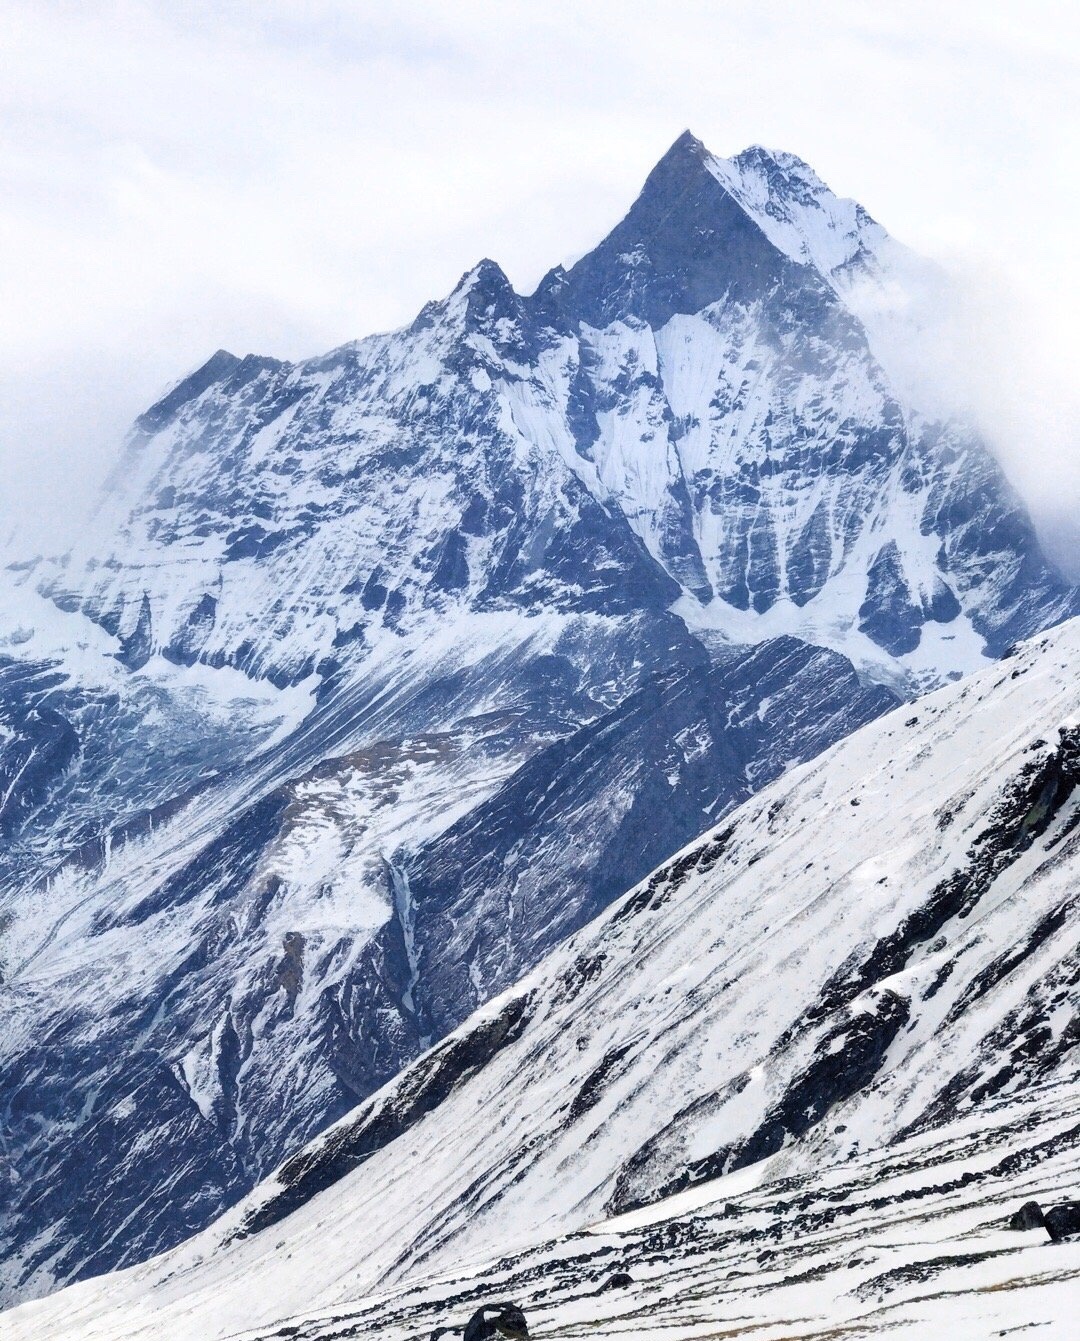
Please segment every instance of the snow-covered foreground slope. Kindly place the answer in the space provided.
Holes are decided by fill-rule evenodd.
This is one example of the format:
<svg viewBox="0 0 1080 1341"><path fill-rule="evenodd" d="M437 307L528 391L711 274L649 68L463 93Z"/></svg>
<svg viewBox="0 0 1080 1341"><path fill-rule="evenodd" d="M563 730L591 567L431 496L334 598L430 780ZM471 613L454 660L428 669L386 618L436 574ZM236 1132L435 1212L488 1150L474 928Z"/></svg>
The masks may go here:
<svg viewBox="0 0 1080 1341"><path fill-rule="evenodd" d="M504 1277L573 1334L591 1303L570 1300L583 1269L600 1274L629 1255L643 1279L609 1315L612 1334L644 1335L633 1315L656 1296L686 1335L708 1335L712 1319L772 1316L775 1336L817 1335L798 1319L901 1317L1013 1316L1022 1279L1054 1301L1079 1264L1073 1249L1028 1251L1031 1240L996 1234L1002 1215L1032 1193L1060 1198L1076 1175L1080 1065L1078 865L1080 861L1080 620L1023 645L1006 662L884 717L772 785L668 863L372 1098L310 1145L200 1237L148 1264L68 1290L5 1317L13 1337L220 1337L390 1291L380 1308L406 1336L419 1330L400 1316L423 1298L463 1297ZM537 1245L615 1217L619 1236L569 1240L530 1256ZM482 1285L431 1285L502 1254ZM741 1207L699 1222L685 1212L714 1195ZM641 1232L632 1227L675 1211L674 1227ZM319 1325L310 1335L353 1335L351 1323Z"/></svg>
<svg viewBox="0 0 1080 1341"><path fill-rule="evenodd" d="M0 577L0 1299L19 1298L158 1253L205 1226L301 1145L373 1092L662 861L764 785L913 693L986 665L1012 642L1080 611L1079 595L1045 561L1026 515L991 456L963 425L931 416L893 365L907 283L934 279L853 202L837 199L799 158L755 149L723 161L685 134L658 163L624 220L583 259L520 296L494 262L481 262L410 325L296 364L219 352L139 418L94 521L70 555L17 560Z"/></svg>
<svg viewBox="0 0 1080 1341"><path fill-rule="evenodd" d="M221 1309L237 1324L236 1341L345 1341L425 1341L440 1327L461 1325L480 1305L510 1298L524 1306L533 1337L562 1341L585 1336L607 1341L690 1341L749 1336L769 1341L867 1341L884 1336L920 1341L943 1335L962 1341L1031 1333L1048 1341L1069 1341L1073 1334L1080 1269L1080 1241L1050 1243L1044 1231L1010 1232L1006 1222L1025 1200L1065 1198L1080 1184L1080 1097L1074 1084L1033 1090L1022 1103L988 1104L975 1119L946 1126L816 1173L785 1176L780 1159L659 1203L645 1214L597 1224L588 1230L363 1297L349 1295L352 1249L347 1240L328 1234L322 1250L342 1267L341 1299L334 1305L311 1309L284 1290L274 1301L284 1312L272 1324L249 1326L261 1309L234 1278L219 1279ZM106 1341L154 1335L164 1321L163 1336L203 1337L208 1309L200 1291L159 1314L155 1300L108 1309L96 1284L62 1294L63 1311L31 1305L6 1318L16 1339L50 1337ZM617 1272L631 1275L630 1284L609 1285Z"/></svg>
<svg viewBox="0 0 1080 1341"><path fill-rule="evenodd" d="M819 1172L785 1176L782 1158L662 1202L645 1213L599 1224L588 1231L370 1297L241 1333L246 1341L289 1335L303 1341L343 1338L424 1341L438 1326L458 1325L483 1303L510 1298L524 1305L533 1335L539 1338L640 1338L644 1341L750 1336L772 1341L865 1341L886 1335L916 1341L943 1335L962 1341L1029 1333L1049 1341L1065 1341L1073 1335L1080 1278L1080 1241L1051 1244L1044 1231L1010 1232L1006 1222L1026 1199L1067 1197L1080 1183L1080 1093L1070 1085L1033 1089L1022 1103L990 1104L974 1119L940 1128ZM118 1318L105 1316L100 1336L113 1336ZM628 1273L631 1283L611 1286L616 1273Z"/></svg>

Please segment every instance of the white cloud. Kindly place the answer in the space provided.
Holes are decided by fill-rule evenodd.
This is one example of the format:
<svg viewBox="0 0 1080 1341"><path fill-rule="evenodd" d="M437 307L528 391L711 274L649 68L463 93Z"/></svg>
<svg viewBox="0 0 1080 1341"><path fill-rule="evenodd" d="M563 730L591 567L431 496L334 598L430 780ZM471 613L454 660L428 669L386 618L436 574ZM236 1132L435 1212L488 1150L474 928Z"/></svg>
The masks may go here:
<svg viewBox="0 0 1080 1341"><path fill-rule="evenodd" d="M113 450L125 424L168 382L219 346L297 357L406 320L483 254L497 257L520 288L529 288L549 265L585 251L624 212L652 163L686 125L722 154L756 141L799 152L840 192L855 195L904 242L992 277L985 290L1015 293L1008 325L987 342L1017 388L1009 410L996 413L999 435L1033 499L1064 460L1076 461L1069 349L1080 286L1076 261L1077 22L1071 5L1051 3L747 3L644 3L627 0L365 4L316 0L229 4L5 0L0 91L0 459L11 500L49 520L72 514ZM1033 447L1024 408L1039 405L1044 424Z"/></svg>

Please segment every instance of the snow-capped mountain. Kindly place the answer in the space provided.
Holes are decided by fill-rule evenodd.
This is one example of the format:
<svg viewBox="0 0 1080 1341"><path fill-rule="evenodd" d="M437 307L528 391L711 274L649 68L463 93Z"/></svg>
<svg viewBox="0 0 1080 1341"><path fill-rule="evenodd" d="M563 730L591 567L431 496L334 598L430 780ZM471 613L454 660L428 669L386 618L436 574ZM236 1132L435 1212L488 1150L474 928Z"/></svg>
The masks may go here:
<svg viewBox="0 0 1080 1341"><path fill-rule="evenodd" d="M850 294L906 277L899 247L853 202L838 201L798 158L757 149L720 161L687 133L661 159L625 220L571 270L553 269L530 298L520 297L494 262L482 261L445 301L428 305L409 329L361 341L299 365L220 352L141 417L115 475L107 504L81 549L38 577L61 608L77 608L117 637L124 660L135 667L157 652L174 662L232 666L279 684L301 682L427 621L433 611L656 611L677 601L683 618L745 644L788 632L837 648L873 675L932 685L1077 609L1077 597L1043 561L1024 513L988 453L958 426L928 422L895 394Z"/></svg>
<svg viewBox="0 0 1080 1341"><path fill-rule="evenodd" d="M950 1291L912 1288L950 1274L958 1295L973 1278L989 1291L1019 1288L1021 1240L1004 1233L1006 1217L1031 1195L1059 1199L1075 1176L1080 1037L1075 989L1080 930L1076 883L1080 851L1079 621L1072 621L976 676L886 715L775 782L663 865L547 960L276 1171L275 1175L202 1235L159 1259L30 1305L6 1318L12 1338L281 1336L422 1335L444 1310L501 1290L567 1325L614 1306L636 1336L635 1311L674 1310L673 1335L693 1335L710 1316L760 1321L794 1299L829 1324L846 1314L865 1323L872 1304L931 1325ZM1042 1256L1025 1267L1044 1288L1067 1280L1078 1259ZM594 1299L610 1270L633 1266L638 1287L612 1301ZM967 1269L997 1256L1012 1257L976 1274Z"/></svg>
<svg viewBox="0 0 1080 1341"><path fill-rule="evenodd" d="M910 694L985 665L1014 641L1080 611L1080 597L1046 564L1025 514L990 455L962 425L930 419L892 370L888 295L920 267L855 204L836 199L800 160L755 149L723 161L684 135L655 168L625 220L587 256L522 297L488 260L408 326L297 364L219 352L138 420L93 523L70 555L16 561L0 575L7 622L0 651L0 967L5 993L0 1287L10 1299L151 1255L203 1227L301 1144L364 1099L668 856L791 765L809 759Z"/></svg>

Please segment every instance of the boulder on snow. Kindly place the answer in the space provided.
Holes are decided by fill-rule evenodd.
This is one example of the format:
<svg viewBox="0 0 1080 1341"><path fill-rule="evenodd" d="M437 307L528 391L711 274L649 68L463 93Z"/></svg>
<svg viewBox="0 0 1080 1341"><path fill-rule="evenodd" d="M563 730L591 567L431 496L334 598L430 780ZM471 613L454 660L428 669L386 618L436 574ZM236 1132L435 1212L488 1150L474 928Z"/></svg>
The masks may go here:
<svg viewBox="0 0 1080 1341"><path fill-rule="evenodd" d="M628 1271L616 1271L605 1279L600 1288L602 1292L615 1289L624 1288L634 1283L633 1278Z"/></svg>
<svg viewBox="0 0 1080 1341"><path fill-rule="evenodd" d="M1045 1221L1042 1210L1038 1203L1032 1200L1027 1202L1016 1212L1009 1219L1007 1227L1011 1230L1022 1231L1044 1227Z"/></svg>
<svg viewBox="0 0 1080 1341"><path fill-rule="evenodd" d="M1070 1201L1052 1207L1045 1212L1044 1223L1051 1240L1057 1242L1065 1238L1080 1234L1080 1201Z"/></svg>
<svg viewBox="0 0 1080 1341"><path fill-rule="evenodd" d="M496 1341L500 1338L507 1338L511 1341L529 1341L529 1333L524 1313L518 1305L509 1302L484 1305L475 1312L465 1325L463 1331L464 1341ZM453 1334L463 1329L453 1326L439 1326L431 1335L430 1341L437 1341L444 1336Z"/></svg>
<svg viewBox="0 0 1080 1341"><path fill-rule="evenodd" d="M1035 1228L1046 1228L1052 1243L1080 1234L1080 1201L1070 1201L1057 1204L1044 1212L1037 1201L1028 1201L1008 1220L1008 1228L1012 1230L1025 1230Z"/></svg>

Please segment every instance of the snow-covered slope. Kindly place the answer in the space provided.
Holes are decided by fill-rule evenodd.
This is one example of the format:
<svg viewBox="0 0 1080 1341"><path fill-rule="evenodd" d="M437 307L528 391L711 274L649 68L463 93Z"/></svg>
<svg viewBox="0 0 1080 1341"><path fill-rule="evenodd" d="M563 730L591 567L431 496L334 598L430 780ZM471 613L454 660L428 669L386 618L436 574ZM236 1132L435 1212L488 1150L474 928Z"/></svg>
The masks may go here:
<svg viewBox="0 0 1080 1341"><path fill-rule="evenodd" d="M1072 1194L1080 1177L1080 1097L1074 1084L1033 1088L1021 1102L987 1103L975 1119L951 1123L833 1167L785 1177L782 1167L746 1170L580 1233L327 1308L303 1310L287 1322L241 1332L246 1341L287 1335L306 1341L345 1337L413 1341L461 1323L483 1304L510 1298L523 1304L533 1335L551 1339L593 1336L672 1341L750 1335L774 1341L837 1336L863 1341L886 1335L919 1341L945 1333L956 1341L980 1341L1030 1330L1053 1341L1070 1338L1080 1264L1080 1241L1051 1243L1044 1231L1015 1232L1006 1227L1017 1208L1033 1197L1047 1204ZM89 1335L112 1337L129 1324L130 1313L98 1314ZM83 1336L72 1295L62 1328ZM191 1300L194 1318L201 1312L198 1294Z"/></svg>
<svg viewBox="0 0 1080 1341"><path fill-rule="evenodd" d="M933 421L899 389L864 304L879 308L908 273L899 248L854 204L836 199L800 160L755 149L726 162L683 135L656 167L626 218L592 253L522 297L488 260L408 326L297 364L219 352L139 419L92 525L71 555L17 561L0 574L0 973L3 977L0 1298L40 1291L174 1245L244 1194L286 1155L372 1092L661 861L793 763L808 759L911 693L984 665L1011 642L1076 612L1079 598L1045 562L1023 511L986 450L959 424Z"/></svg>
<svg viewBox="0 0 1080 1341"><path fill-rule="evenodd" d="M351 1299L457 1273L467 1263L525 1253L540 1242L619 1216L619 1234L718 1197L747 1205L689 1229L664 1230L651 1244L669 1248L665 1294L685 1270L745 1269L752 1244L760 1267L822 1286L809 1292L816 1308L839 1287L825 1276L851 1236L871 1237L849 1281L862 1301L980 1260L979 1253L919 1267L918 1233L893 1228L898 1206L914 1197L924 1220L951 1216L945 1235L975 1231L1038 1187L1054 1196L1074 1171L1080 1055L1076 992L1080 929L1076 884L1080 847L1080 621L1070 622L976 677L885 716L767 788L674 858L367 1102L295 1156L213 1228L165 1257L10 1315L11 1336L222 1336L324 1309L336 1317ZM809 1270L800 1278L768 1246L792 1235ZM520 1277L544 1300L537 1255ZM685 1199L643 1215L641 1209L676 1193ZM846 1230L830 1244L827 1226L840 1214ZM582 1255L581 1239L547 1255ZM1004 1251L1001 1237L976 1248Z"/></svg>

